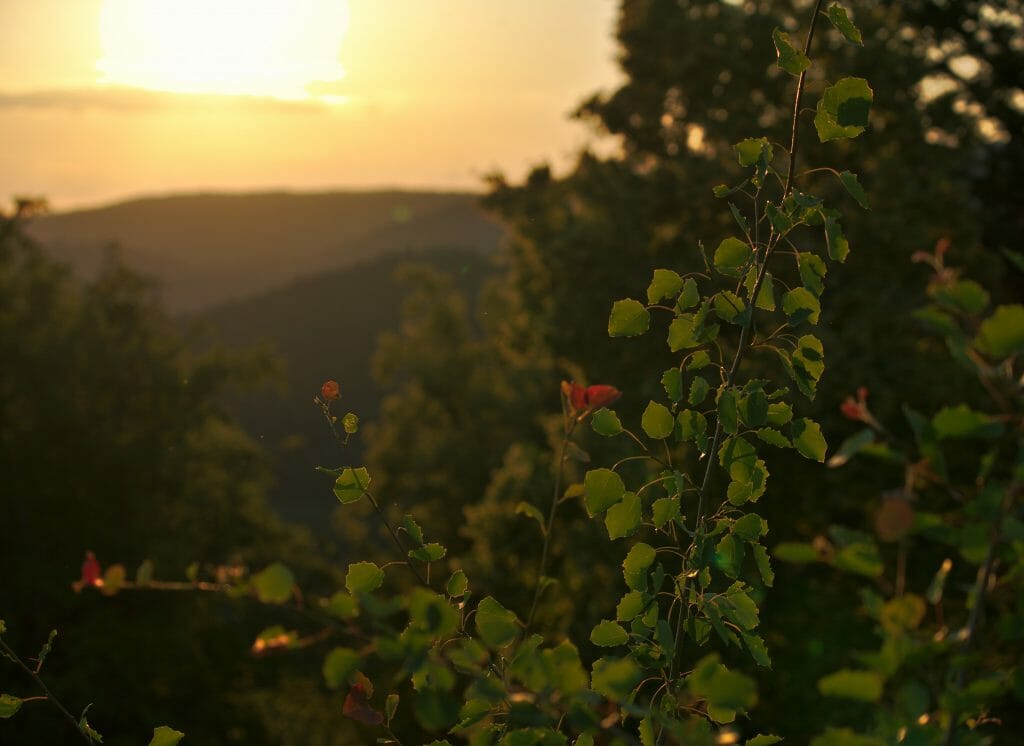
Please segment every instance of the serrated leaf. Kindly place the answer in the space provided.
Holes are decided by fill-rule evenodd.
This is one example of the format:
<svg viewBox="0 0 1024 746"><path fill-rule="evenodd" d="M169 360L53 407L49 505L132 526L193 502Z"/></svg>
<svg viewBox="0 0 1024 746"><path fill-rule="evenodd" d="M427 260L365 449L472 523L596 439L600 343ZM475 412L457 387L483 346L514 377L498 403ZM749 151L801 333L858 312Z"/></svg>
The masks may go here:
<svg viewBox="0 0 1024 746"><path fill-rule="evenodd" d="M798 76L810 66L810 60L803 52L794 47L788 35L779 28L774 28L772 35L778 58L777 63L779 67L794 76Z"/></svg>
<svg viewBox="0 0 1024 746"><path fill-rule="evenodd" d="M590 641L594 644L600 647L613 647L625 644L628 640L628 634L624 628L614 621L604 620L593 628L590 635Z"/></svg>
<svg viewBox="0 0 1024 746"><path fill-rule="evenodd" d="M729 323L740 325L745 324L748 317L748 308L745 302L737 295L731 291L723 290L715 295L713 301L715 311L719 318Z"/></svg>
<svg viewBox="0 0 1024 746"><path fill-rule="evenodd" d="M481 601L477 608L475 619L476 629L481 638L490 648L501 648L511 643L518 636L519 626L515 614L503 606L493 597L489 596Z"/></svg>
<svg viewBox="0 0 1024 746"><path fill-rule="evenodd" d="M167 726L159 726L154 729L152 737L149 746L175 746L185 737L184 733L173 729Z"/></svg>
<svg viewBox="0 0 1024 746"><path fill-rule="evenodd" d="M750 167L756 164L763 159L766 162L770 162L773 157L773 149L767 138L762 137L760 138L747 138L733 146L737 156L739 164L744 167Z"/></svg>
<svg viewBox="0 0 1024 746"><path fill-rule="evenodd" d="M783 310L789 318L791 323L795 325L807 321L812 324L817 324L821 308L818 300L808 289L801 287L797 287L785 293L782 297L782 304Z"/></svg>
<svg viewBox="0 0 1024 746"><path fill-rule="evenodd" d="M786 448L792 447L792 443L782 433L777 430L765 427L757 429L754 434L761 441L777 447Z"/></svg>
<svg viewBox="0 0 1024 746"><path fill-rule="evenodd" d="M710 386L705 378L701 376L695 376L691 383L687 401L692 406L700 405L706 398L710 390Z"/></svg>
<svg viewBox="0 0 1024 746"><path fill-rule="evenodd" d="M731 277L739 277L742 273L753 254L751 247L745 242L734 237L730 237L723 240L716 249L713 260L715 267L721 274Z"/></svg>
<svg viewBox="0 0 1024 746"><path fill-rule="evenodd" d="M643 591L646 587L646 570L655 561L656 555L655 550L646 543L639 542L631 548L622 564L624 578L628 587L634 590Z"/></svg>
<svg viewBox="0 0 1024 746"><path fill-rule="evenodd" d="M682 290L677 298L676 305L680 310L686 310L698 304L700 300L700 296L696 281L692 277L686 279L683 284Z"/></svg>
<svg viewBox="0 0 1024 746"><path fill-rule="evenodd" d="M774 311L776 307L773 277L770 272L766 272L763 279L755 304L756 308L769 311ZM746 277L744 284L747 291L748 302L754 291L757 275L757 267L751 267Z"/></svg>
<svg viewBox="0 0 1024 746"><path fill-rule="evenodd" d="M446 586L446 593L453 598L459 598L464 596L469 586L468 578L465 572L460 569L453 573Z"/></svg>
<svg viewBox="0 0 1024 746"><path fill-rule="evenodd" d="M764 546L757 544L752 544L751 547L754 560L762 580L767 587L772 587L774 580L774 574L768 554Z"/></svg>
<svg viewBox="0 0 1024 746"><path fill-rule="evenodd" d="M356 468L345 468L337 478L334 487L334 492L339 501L343 504L351 503L360 499L369 487L371 478L366 468L360 467Z"/></svg>
<svg viewBox="0 0 1024 746"><path fill-rule="evenodd" d="M673 416L666 406L651 400L642 415L641 426L649 438L660 440L667 438L673 431L675 422Z"/></svg>
<svg viewBox="0 0 1024 746"><path fill-rule="evenodd" d="M738 431L738 404L735 392L730 388L722 388L719 394L717 404L717 411L719 420L725 432L729 434L736 434Z"/></svg>
<svg viewBox="0 0 1024 746"><path fill-rule="evenodd" d="M863 44L861 31L849 18L845 9L840 4L832 4L827 11L828 18L836 29L849 41L855 44L859 45Z"/></svg>
<svg viewBox="0 0 1024 746"><path fill-rule="evenodd" d="M701 342L696 337L694 333L694 322L695 318L694 314L681 314L671 322L669 326L667 340L669 347L672 352L676 352L680 350L700 346Z"/></svg>
<svg viewBox="0 0 1024 746"><path fill-rule="evenodd" d="M676 402L680 401L682 397L682 372L677 368L672 368L665 371L662 377L661 382L666 394L671 401Z"/></svg>
<svg viewBox="0 0 1024 746"><path fill-rule="evenodd" d="M827 272L827 268L824 261L818 256L810 252L799 252L798 257L798 264L801 280L804 286L816 296L820 297L824 289L824 278Z"/></svg>
<svg viewBox="0 0 1024 746"><path fill-rule="evenodd" d="M845 170L839 174L839 179L848 192L858 203L864 210L870 210L869 202L866 194L858 179L857 175L849 171Z"/></svg>
<svg viewBox="0 0 1024 746"><path fill-rule="evenodd" d="M358 431L359 423L359 419L357 415L351 412L345 414L342 420L342 424L344 432L349 435L354 434Z"/></svg>
<svg viewBox="0 0 1024 746"><path fill-rule="evenodd" d="M592 671L592 689L599 694L613 701L623 701L629 698L633 689L643 676L642 669L630 658L617 659L611 658L601 658L594 663Z"/></svg>
<svg viewBox="0 0 1024 746"><path fill-rule="evenodd" d="M617 414L606 408L601 408L592 415L591 422L591 427L597 434L608 437L614 436L620 434L623 430L621 422Z"/></svg>
<svg viewBox="0 0 1024 746"><path fill-rule="evenodd" d="M655 528L659 529L669 521L679 517L680 513L680 504L678 499L674 497L665 497L657 499L652 505L653 523Z"/></svg>
<svg viewBox="0 0 1024 746"><path fill-rule="evenodd" d="M732 533L745 541L751 542L756 540L767 533L767 525L763 518L756 514L752 513L747 513L735 521L731 528Z"/></svg>
<svg viewBox="0 0 1024 746"><path fill-rule="evenodd" d="M840 80L834 85L827 87L818 103L814 122L820 141L824 142L835 139L852 138L862 133L868 124L868 116L874 93L865 79L848 77Z"/></svg>
<svg viewBox="0 0 1024 746"><path fill-rule="evenodd" d="M446 554L446 548L438 542L432 542L409 551L408 556L419 561L427 563L437 561L443 558Z"/></svg>
<svg viewBox="0 0 1024 746"><path fill-rule="evenodd" d="M647 289L647 295L648 303L653 304L657 303L664 299L676 297L682 289L683 285L683 279L675 271L664 269L655 269L653 272L653 278Z"/></svg>
<svg viewBox="0 0 1024 746"><path fill-rule="evenodd" d="M625 299L614 302L609 318L608 327L608 333L610 337L630 337L644 334L648 330L650 323L650 314L644 305L635 299Z"/></svg>
<svg viewBox="0 0 1024 746"><path fill-rule="evenodd" d="M611 540L630 536L637 531L641 523L641 500L634 492L626 492L621 501L608 509L605 518L606 529Z"/></svg>
<svg viewBox="0 0 1024 746"><path fill-rule="evenodd" d="M621 477L615 472L606 467L586 472L584 483L584 500L588 513L592 517L604 511L621 500L625 492L625 486Z"/></svg>
<svg viewBox="0 0 1024 746"><path fill-rule="evenodd" d="M828 252L830 258L841 263L845 261L849 253L849 245L838 219L838 215L834 213L829 213L826 217L824 223L824 227Z"/></svg>
<svg viewBox="0 0 1024 746"><path fill-rule="evenodd" d="M415 546L422 546L424 542L424 535L422 529L410 514L403 515L402 528L406 533Z"/></svg>
<svg viewBox="0 0 1024 746"><path fill-rule="evenodd" d="M350 594L370 593L383 585L384 579L384 572L374 562L358 562L349 565L346 574L345 585Z"/></svg>
<svg viewBox="0 0 1024 746"><path fill-rule="evenodd" d="M797 451L806 458L820 462L824 462L827 445L818 423L806 418L794 420L791 426L792 442Z"/></svg>

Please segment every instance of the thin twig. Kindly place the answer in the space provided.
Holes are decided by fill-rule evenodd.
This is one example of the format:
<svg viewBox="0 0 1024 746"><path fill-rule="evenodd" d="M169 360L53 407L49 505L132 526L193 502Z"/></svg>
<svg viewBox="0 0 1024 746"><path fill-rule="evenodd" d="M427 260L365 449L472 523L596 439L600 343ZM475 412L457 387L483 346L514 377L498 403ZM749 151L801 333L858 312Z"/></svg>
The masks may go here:
<svg viewBox="0 0 1024 746"><path fill-rule="evenodd" d="M92 744L93 740L82 728L74 717L50 690L37 672L30 667L0 638L0 648L6 656L22 669L36 684L55 708L59 710L79 734L87 743Z"/></svg>

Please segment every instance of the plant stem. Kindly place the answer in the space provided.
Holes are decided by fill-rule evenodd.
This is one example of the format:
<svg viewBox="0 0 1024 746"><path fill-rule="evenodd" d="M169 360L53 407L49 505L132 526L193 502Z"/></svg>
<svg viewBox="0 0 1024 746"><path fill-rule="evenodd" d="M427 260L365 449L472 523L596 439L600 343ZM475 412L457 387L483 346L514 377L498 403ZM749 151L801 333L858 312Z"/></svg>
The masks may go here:
<svg viewBox="0 0 1024 746"><path fill-rule="evenodd" d="M995 551L1001 534L1003 518L1012 506L1018 494L1024 486L1020 481L1014 481L1008 487L1002 504L991 525L988 549L983 563L979 569L973 592L973 605L969 615L964 638L958 654L962 660L970 653L980 624L985 593L989 585L995 558ZM944 746L952 746L955 740L955 734L959 710L951 709L949 716L949 721L943 742ZM956 693L963 688L966 675L966 666L961 663L953 674L952 689Z"/></svg>
<svg viewBox="0 0 1024 746"><path fill-rule="evenodd" d="M560 447L553 493L546 524L545 523L541 557L539 565L537 583L533 599L524 630L524 639L529 634L543 589L543 580L546 574L550 543L550 539L560 497L561 485L567 448L578 421L574 416L569 426L565 428Z"/></svg>
<svg viewBox="0 0 1024 746"><path fill-rule="evenodd" d="M92 738L80 727L78 722L74 717L49 689L38 673L28 666L4 641L0 638L0 650L29 676L31 677L53 706L57 708L87 743L92 744Z"/></svg>

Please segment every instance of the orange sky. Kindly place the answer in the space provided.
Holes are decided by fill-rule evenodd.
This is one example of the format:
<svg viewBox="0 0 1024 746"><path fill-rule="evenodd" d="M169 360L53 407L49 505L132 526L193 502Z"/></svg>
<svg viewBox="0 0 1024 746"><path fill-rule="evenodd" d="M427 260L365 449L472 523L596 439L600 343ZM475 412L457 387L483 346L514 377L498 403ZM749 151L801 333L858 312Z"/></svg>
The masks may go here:
<svg viewBox="0 0 1024 746"><path fill-rule="evenodd" d="M616 85L613 0L205 0L36 0L0 3L0 165L0 196L45 195L57 209L101 202L132 195L201 190L304 189L393 186L478 189L482 175L497 168L516 178L541 159L564 165L591 134L566 116L585 95Z"/></svg>

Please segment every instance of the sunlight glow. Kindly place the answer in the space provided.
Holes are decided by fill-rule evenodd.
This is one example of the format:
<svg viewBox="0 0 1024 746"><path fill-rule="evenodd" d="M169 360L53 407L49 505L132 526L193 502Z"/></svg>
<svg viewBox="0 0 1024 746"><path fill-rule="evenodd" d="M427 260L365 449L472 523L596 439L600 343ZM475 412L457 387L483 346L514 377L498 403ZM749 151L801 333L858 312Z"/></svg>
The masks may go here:
<svg viewBox="0 0 1024 746"><path fill-rule="evenodd" d="M336 85L344 75L338 55L348 23L348 8L345 0L105 0L100 14L99 31L103 55L96 65L103 83L182 93L266 96L290 100L318 100L331 104L342 100Z"/></svg>

